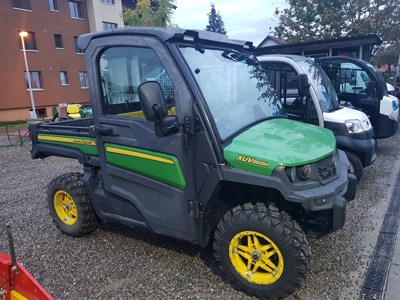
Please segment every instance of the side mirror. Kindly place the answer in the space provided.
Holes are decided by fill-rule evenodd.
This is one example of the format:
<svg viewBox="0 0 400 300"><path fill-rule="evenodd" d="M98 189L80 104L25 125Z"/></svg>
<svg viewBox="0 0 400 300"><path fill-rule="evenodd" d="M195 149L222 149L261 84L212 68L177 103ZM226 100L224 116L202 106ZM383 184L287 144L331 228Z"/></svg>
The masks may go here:
<svg viewBox="0 0 400 300"><path fill-rule="evenodd" d="M147 121L154 122L158 122L164 119L168 115L168 111L166 103L160 86L158 82L153 81L149 81L139 85L138 90L139 100L142 107L143 113Z"/></svg>
<svg viewBox="0 0 400 300"><path fill-rule="evenodd" d="M308 81L308 78L307 74L299 74L298 77L298 92L299 96L303 97L309 95L309 91L310 85Z"/></svg>
<svg viewBox="0 0 400 300"><path fill-rule="evenodd" d="M176 115L168 116L168 108L159 83L154 81L149 81L142 84L138 87L138 92L140 104L141 104L143 113L147 121L155 123L155 131L157 136L161 137L170 135L178 132L181 125Z"/></svg>

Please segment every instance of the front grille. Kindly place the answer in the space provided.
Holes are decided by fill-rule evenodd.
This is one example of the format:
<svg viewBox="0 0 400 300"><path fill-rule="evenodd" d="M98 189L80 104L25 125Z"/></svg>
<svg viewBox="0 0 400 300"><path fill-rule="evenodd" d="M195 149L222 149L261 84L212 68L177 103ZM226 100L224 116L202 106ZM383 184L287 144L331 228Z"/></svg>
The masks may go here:
<svg viewBox="0 0 400 300"><path fill-rule="evenodd" d="M337 168L336 164L334 160L334 156L332 155L329 156L317 162L318 173L321 179L324 180L325 180L335 175L337 170Z"/></svg>

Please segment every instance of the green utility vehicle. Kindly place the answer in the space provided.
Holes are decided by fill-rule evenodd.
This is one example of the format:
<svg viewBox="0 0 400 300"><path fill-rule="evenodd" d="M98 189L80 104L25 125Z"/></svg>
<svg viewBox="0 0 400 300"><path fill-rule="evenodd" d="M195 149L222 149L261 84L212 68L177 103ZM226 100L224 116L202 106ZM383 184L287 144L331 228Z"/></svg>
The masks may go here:
<svg viewBox="0 0 400 300"><path fill-rule="evenodd" d="M252 44L234 41L215 33L178 29L127 28L80 36L78 45L85 50L93 117L52 123L32 124L32 159L43 158L52 155L78 159L83 166L83 173L65 174L53 180L48 187L48 205L55 223L66 235L79 236L95 230L99 221L116 221L126 225L143 227L155 232L205 247L212 240L216 258L224 275L247 293L262 297L281 298L295 291L305 277L309 265L310 253L306 235L319 237L339 229L344 225L347 201L355 198L356 177L348 173L349 164L343 152L337 150L334 136L329 130L287 119L285 112L272 87L265 78L261 78L262 69L250 51Z"/></svg>

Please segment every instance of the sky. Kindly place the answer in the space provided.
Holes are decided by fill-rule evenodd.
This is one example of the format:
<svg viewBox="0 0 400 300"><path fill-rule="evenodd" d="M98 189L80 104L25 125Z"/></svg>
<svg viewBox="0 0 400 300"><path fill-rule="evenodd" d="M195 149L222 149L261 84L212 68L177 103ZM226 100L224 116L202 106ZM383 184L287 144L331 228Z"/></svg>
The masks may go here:
<svg viewBox="0 0 400 300"><path fill-rule="evenodd" d="M220 14L229 38L252 41L256 47L270 32L269 28L277 25L278 21L274 16L275 7L283 8L287 6L284 0L250 0L246 1L240 0L176 0L177 8L173 15L173 23L182 28L189 29L200 29L204 30L208 24L208 14L211 9L210 2L215 4L215 8Z"/></svg>

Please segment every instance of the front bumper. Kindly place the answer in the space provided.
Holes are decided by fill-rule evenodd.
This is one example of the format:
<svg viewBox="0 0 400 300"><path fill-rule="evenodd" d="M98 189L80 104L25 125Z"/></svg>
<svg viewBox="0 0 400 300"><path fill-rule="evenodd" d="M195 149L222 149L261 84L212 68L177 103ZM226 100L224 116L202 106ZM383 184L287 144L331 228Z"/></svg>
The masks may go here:
<svg viewBox="0 0 400 300"><path fill-rule="evenodd" d="M334 179L327 183L321 183L317 186L311 189L300 190L296 191L287 191L285 198L287 200L301 204L305 211L314 217L319 218L319 215L328 215L327 219L327 223L320 227L317 232L315 229L310 230L304 229L308 231L312 237L320 237L342 228L345 223L347 202L352 200L355 198L356 190L356 177L353 175L348 173L349 163L347 157L343 151L338 151L338 155L340 159L340 168L338 168L339 172Z"/></svg>
<svg viewBox="0 0 400 300"><path fill-rule="evenodd" d="M379 114L379 121L374 125L374 129L376 126L375 132L378 139L381 139L390 137L394 135L395 135L398 130L398 121L391 119L387 116L382 114Z"/></svg>
<svg viewBox="0 0 400 300"><path fill-rule="evenodd" d="M341 134L337 133L335 136L338 148L344 151L349 151L355 154L361 161L364 167L370 166L376 159L376 146L375 133L373 128L365 132L358 133L352 134L345 133Z"/></svg>
<svg viewBox="0 0 400 300"><path fill-rule="evenodd" d="M284 167L276 167L271 176L264 175L229 167L222 168L225 181L269 188L273 190L278 190L283 198L287 201L299 205L303 208L304 213L300 212L301 208L291 213L297 213L304 230L312 236L319 237L339 229L343 227L346 219L346 208L347 202L346 198L350 200L354 199L355 193L355 184L348 184L355 181L348 172L349 164L346 154L340 150L335 154L338 162L336 174L326 180L321 181L315 180L309 180L292 183L289 179L285 172ZM312 218L328 220L323 226L318 226L318 231L308 228L309 222Z"/></svg>

